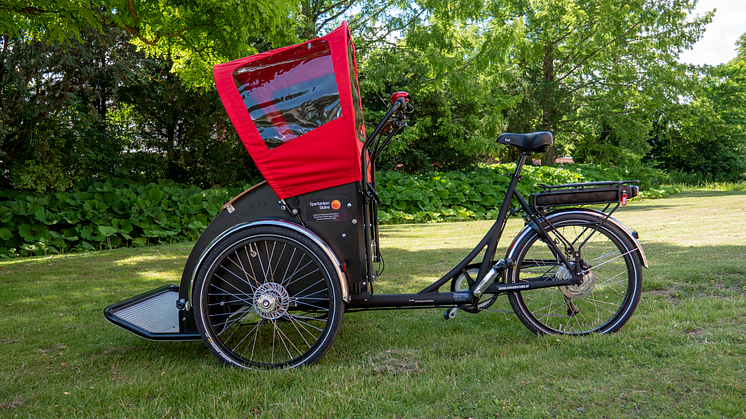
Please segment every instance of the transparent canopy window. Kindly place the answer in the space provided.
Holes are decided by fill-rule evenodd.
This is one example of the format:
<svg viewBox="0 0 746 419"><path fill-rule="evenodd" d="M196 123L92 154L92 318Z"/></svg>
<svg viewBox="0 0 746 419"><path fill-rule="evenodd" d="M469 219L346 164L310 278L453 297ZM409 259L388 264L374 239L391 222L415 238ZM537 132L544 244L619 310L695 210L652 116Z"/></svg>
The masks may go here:
<svg viewBox="0 0 746 419"><path fill-rule="evenodd" d="M355 50L353 44L349 42L348 47L348 60L350 80L351 90L353 102L353 106L355 119L356 135L359 140L364 143L366 139L363 114L361 105L360 92L355 65Z"/></svg>
<svg viewBox="0 0 746 419"><path fill-rule="evenodd" d="M319 39L252 62L238 68L232 73L242 99L261 137L269 149L276 148L337 118L342 115L339 94L334 73L330 48L326 40Z"/></svg>

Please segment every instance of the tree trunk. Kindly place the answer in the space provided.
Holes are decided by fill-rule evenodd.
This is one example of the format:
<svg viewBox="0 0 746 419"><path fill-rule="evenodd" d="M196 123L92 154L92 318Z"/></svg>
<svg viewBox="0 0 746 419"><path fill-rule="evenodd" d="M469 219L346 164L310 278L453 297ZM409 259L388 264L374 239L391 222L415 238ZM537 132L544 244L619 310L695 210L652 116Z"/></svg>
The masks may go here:
<svg viewBox="0 0 746 419"><path fill-rule="evenodd" d="M543 63L544 82L549 86L554 87L555 78L553 53L554 49L553 45L547 45L545 48L545 53ZM542 129L551 132L553 131L553 102L554 98L545 98L548 102L544 108L542 114ZM551 165L555 163L556 159L554 146L552 146L542 155L542 165Z"/></svg>
<svg viewBox="0 0 746 419"><path fill-rule="evenodd" d="M548 148L546 152L542 155L542 165L545 166L554 164L556 162L556 158L555 147L553 146Z"/></svg>

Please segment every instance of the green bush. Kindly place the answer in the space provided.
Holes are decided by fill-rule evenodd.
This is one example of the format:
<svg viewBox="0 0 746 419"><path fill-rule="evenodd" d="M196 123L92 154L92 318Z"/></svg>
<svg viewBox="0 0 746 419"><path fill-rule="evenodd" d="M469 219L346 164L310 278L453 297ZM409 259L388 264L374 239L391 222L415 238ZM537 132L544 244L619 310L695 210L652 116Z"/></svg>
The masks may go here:
<svg viewBox="0 0 746 419"><path fill-rule="evenodd" d="M75 187L63 192L45 192L0 190L0 257L38 255L103 249L196 240L224 203L244 190L248 185L204 190L195 186L187 186L168 181L147 184L114 178L105 181L87 180L78 182ZM515 164L480 166L469 172L435 172L427 174L405 174L394 171L380 171L377 177L382 204L379 213L381 223L387 224L469 220L495 218L509 183ZM644 197L655 198L678 192L679 188L659 186L667 175L655 169L639 168L632 170L586 165L564 165L552 167L526 166L523 171L524 178L518 187L521 194L527 196L539 190L538 184L553 184L605 180L628 180L640 178Z"/></svg>
<svg viewBox="0 0 746 419"><path fill-rule="evenodd" d="M559 167L571 172L580 174L586 181L617 180L640 180L639 186L642 191L659 188L663 185L673 183L670 174L660 169L642 165L630 167L607 166L591 164L566 164Z"/></svg>
<svg viewBox="0 0 746 419"><path fill-rule="evenodd" d="M44 193L24 191L0 190L0 256L29 255L42 255L53 253L93 250L126 246L141 246L166 242L196 240L212 219L216 216L224 202L241 192L243 188L225 188L204 190L194 186L184 186L168 181L144 184L114 178L103 182L90 180L82 181L69 191Z"/></svg>
<svg viewBox="0 0 746 419"><path fill-rule="evenodd" d="M382 205L379 210L380 221L385 224L454 221L495 218L506 192L515 164L483 165L469 172L435 172L427 174L405 174L393 171L382 171L376 176ZM547 185L608 180L640 180L641 196L660 197L677 192L672 189L661 189L661 184L668 181L666 173L657 169L642 167L630 169L592 165L562 165L558 166L525 166L522 172L524 178L518 185L519 192L525 197L541 190L537 185L542 183Z"/></svg>

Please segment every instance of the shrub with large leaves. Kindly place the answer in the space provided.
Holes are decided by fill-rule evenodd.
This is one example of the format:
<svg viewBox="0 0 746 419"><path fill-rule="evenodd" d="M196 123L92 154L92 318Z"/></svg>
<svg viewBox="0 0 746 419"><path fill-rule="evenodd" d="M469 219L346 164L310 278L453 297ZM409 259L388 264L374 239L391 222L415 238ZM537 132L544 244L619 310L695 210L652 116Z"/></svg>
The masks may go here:
<svg viewBox="0 0 746 419"><path fill-rule="evenodd" d="M210 189L181 185L168 181L145 184L114 178L104 181L88 180L79 182L75 188L63 192L47 193L0 190L0 256L39 255L53 253L82 251L196 240L219 211L223 203L243 191L247 185L228 188ZM422 222L453 221L495 218L505 194L515 164L481 166L469 172L435 172L427 174L405 174L394 171L378 172L378 192L382 202L379 213L380 220L383 224ZM669 192L655 188L667 181L667 174L658 170L641 167L631 170L588 165L572 165L559 167L525 167L522 173L525 177L519 185L519 192L525 196L539 190L538 184L556 184L588 181L641 179L642 190L651 190L654 197L662 196Z"/></svg>
<svg viewBox="0 0 746 419"><path fill-rule="evenodd" d="M379 216L381 223L415 223L496 218L516 164L484 165L467 172L436 172L425 174L407 174L394 171L383 171L377 177L381 202ZM593 165L563 165L559 166L525 166L522 172L524 178L518 185L519 192L525 197L540 190L538 183L547 185L608 180L641 180L640 186L642 190L652 190L651 197L665 196L668 192L655 189L668 182L668 175L662 171L642 166L632 169Z"/></svg>
<svg viewBox="0 0 746 419"><path fill-rule="evenodd" d="M168 181L144 184L114 178L103 182L90 180L79 182L75 188L64 192L50 193L4 190L0 190L0 256L19 255L38 255L63 252L108 249L124 246L141 246L166 242L196 240L207 225L218 212L223 203L242 191L243 187L213 189L204 190L194 186L184 186Z"/></svg>

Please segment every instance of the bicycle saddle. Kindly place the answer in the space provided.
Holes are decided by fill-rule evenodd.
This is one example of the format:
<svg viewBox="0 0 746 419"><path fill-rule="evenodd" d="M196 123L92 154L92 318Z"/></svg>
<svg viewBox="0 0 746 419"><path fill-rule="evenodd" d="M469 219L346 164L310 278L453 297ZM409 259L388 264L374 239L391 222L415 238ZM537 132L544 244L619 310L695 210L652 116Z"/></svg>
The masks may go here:
<svg viewBox="0 0 746 419"><path fill-rule="evenodd" d="M529 152L544 152L549 146L553 145L554 139L552 132L542 131L540 132L536 132L524 134L504 133L498 136L497 141L499 144L511 145L515 146L522 150Z"/></svg>

